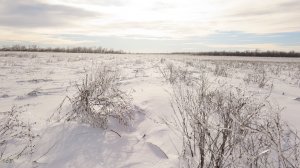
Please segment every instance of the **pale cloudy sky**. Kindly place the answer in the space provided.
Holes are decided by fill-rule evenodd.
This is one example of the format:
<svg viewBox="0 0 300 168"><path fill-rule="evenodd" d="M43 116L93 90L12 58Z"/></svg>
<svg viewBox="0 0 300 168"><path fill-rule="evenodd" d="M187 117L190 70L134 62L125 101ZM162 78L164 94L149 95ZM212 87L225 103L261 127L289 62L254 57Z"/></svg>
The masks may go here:
<svg viewBox="0 0 300 168"><path fill-rule="evenodd" d="M0 0L0 45L24 44L28 45L35 44L42 46L100 46L134 52L157 52L190 51L229 50L251 50L255 49L270 50L300 51L300 0L184 0L79 0Z"/></svg>

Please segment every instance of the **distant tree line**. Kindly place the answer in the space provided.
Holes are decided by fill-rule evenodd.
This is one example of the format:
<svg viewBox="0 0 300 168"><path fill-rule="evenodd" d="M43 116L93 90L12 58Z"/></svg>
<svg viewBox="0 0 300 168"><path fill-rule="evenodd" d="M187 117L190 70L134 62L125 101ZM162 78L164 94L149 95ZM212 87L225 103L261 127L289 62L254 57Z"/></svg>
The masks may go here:
<svg viewBox="0 0 300 168"><path fill-rule="evenodd" d="M4 47L0 48L0 51L19 51L38 52L57 52L76 53L95 53L114 54L124 54L125 52L121 50L117 50L109 49L101 47L91 48L93 47L65 47L67 48L61 47L54 47L56 48L49 47L45 48L39 47L36 45L27 46L21 45L12 45L14 46Z"/></svg>
<svg viewBox="0 0 300 168"><path fill-rule="evenodd" d="M201 52L176 52L171 54L179 54L194 55L205 56L203 55L210 56L241 56L260 57L300 57L300 53L299 52L289 51L291 52L275 51L260 51L257 50L253 51L219 51Z"/></svg>

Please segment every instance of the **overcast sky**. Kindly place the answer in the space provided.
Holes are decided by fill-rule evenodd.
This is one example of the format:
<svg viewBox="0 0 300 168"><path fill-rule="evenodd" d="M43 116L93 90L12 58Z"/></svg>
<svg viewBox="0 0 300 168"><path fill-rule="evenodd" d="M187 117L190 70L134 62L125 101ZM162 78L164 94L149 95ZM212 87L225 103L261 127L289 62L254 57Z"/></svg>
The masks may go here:
<svg viewBox="0 0 300 168"><path fill-rule="evenodd" d="M27 45L36 44L40 46L99 46L135 52L161 52L184 51L231 50L271 50L300 51L300 0L185 0L63 0L0 0L0 45L23 44Z"/></svg>

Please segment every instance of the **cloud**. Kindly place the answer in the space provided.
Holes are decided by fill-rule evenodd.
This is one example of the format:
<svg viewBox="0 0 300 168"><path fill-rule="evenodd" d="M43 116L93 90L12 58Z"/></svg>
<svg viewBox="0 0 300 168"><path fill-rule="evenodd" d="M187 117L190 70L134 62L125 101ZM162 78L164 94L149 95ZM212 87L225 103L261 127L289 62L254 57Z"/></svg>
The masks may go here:
<svg viewBox="0 0 300 168"><path fill-rule="evenodd" d="M41 46L76 46L85 45L92 42L86 39L80 39L76 40L64 38L57 36L43 34L35 33L30 33L30 34L25 31L20 31L16 32L9 30L2 30L1 33L0 40L0 44L4 45L19 44L25 44L23 45L33 44Z"/></svg>
<svg viewBox="0 0 300 168"><path fill-rule="evenodd" d="M87 1L85 0L52 0L41 0L39 1L47 2L49 4L59 4L69 6L76 6L80 7L89 6L107 6L105 7L112 6L123 6L127 4L129 0L128 1L120 0L89 0L87 4Z"/></svg>
<svg viewBox="0 0 300 168"><path fill-rule="evenodd" d="M162 45L169 50L172 46L174 50L182 48L203 48L215 45L241 45L272 44L273 47L278 46L287 48L289 46L298 46L300 42L300 14L298 11L300 7L300 0L267 0L263 1L259 0L211 0L207 1L191 0L101 0L92 0L88 1L82 0L0 0L0 34L2 40L22 37L23 41L33 41L45 44L52 44L56 37L61 42L80 44L99 45L106 45L100 40L105 38L109 48L120 48L124 49L125 46L133 50L150 49L161 48ZM9 30L10 37L5 34L3 34ZM69 37L76 36L76 39ZM20 36L25 34L28 36Z"/></svg>
<svg viewBox="0 0 300 168"><path fill-rule="evenodd" d="M81 0L67 0L63 1L57 0L43 0L45 1L30 0L20 1L2 0L0 15L0 24L17 28L22 27L43 27L64 26L69 25L70 29L75 23L78 32L90 33L99 35L104 33L122 35L138 35L154 32L156 36L178 38L183 38L193 36L199 36L208 35L220 31L237 31L249 33L265 34L272 33L296 31L300 31L300 14L298 10L300 6L300 1L296 0L268 0L264 1L256 0L229 0L225 2L220 0L203 1L195 0L166 0L162 1L156 0L92 0L88 2Z"/></svg>
<svg viewBox="0 0 300 168"><path fill-rule="evenodd" d="M69 41L77 41L79 42L83 40L85 45L94 46L98 45L109 48L115 48L135 52L161 52L184 51L197 51L220 50L253 50L257 49L264 50L280 50L289 51L291 50L300 51L300 42L298 38L300 34L300 32L282 33L262 35L258 35L254 34L238 32L219 32L219 33L210 35L205 37L194 37L178 39L166 38L154 38L151 36L128 36L100 35L102 36L94 35L86 35L70 34L66 34L55 36L55 38L64 40Z"/></svg>
<svg viewBox="0 0 300 168"><path fill-rule="evenodd" d="M268 43L272 43L280 45L286 45L284 46L291 45L300 45L300 41L298 37L300 36L300 32L279 33L259 34L248 33L231 31L229 32L220 32L204 37L199 37L191 38L191 41L196 41L194 42L202 41L203 43L210 44L221 44L219 43L226 44L257 44Z"/></svg>
<svg viewBox="0 0 300 168"><path fill-rule="evenodd" d="M78 19L82 19L89 18L95 16L95 14L91 12L82 9L71 7L60 5L51 5L47 4L34 0L13 0L15 1L7 0L1 0L0 13L0 25L3 26L18 28L45 27L61 27L67 25L73 25Z"/></svg>
<svg viewBox="0 0 300 168"><path fill-rule="evenodd" d="M249 1L245 0L237 1L233 1L231 0L228 6L224 8L222 16L220 16L218 22L223 23L219 28L219 30L228 31L241 31L250 33L263 34L274 33L287 32L300 31L300 13L298 12L300 7L300 1L296 0L268 0L264 1L256 0Z"/></svg>
<svg viewBox="0 0 300 168"><path fill-rule="evenodd" d="M89 0L88 3L89 4L94 5L109 6L122 6L126 5L126 1L118 0ZM87 4L87 1L85 0L68 0L64 2L67 2L72 3L83 4Z"/></svg>

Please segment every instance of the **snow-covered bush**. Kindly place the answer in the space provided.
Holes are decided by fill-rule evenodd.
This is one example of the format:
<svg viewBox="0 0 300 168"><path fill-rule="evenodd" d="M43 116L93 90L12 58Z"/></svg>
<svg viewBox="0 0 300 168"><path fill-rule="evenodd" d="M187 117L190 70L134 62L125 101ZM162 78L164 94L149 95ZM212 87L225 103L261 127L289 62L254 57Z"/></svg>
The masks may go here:
<svg viewBox="0 0 300 168"><path fill-rule="evenodd" d="M220 63L216 63L214 71L214 75L217 76L227 77L228 75L227 69L229 68L229 67Z"/></svg>
<svg viewBox="0 0 300 168"><path fill-rule="evenodd" d="M190 83L191 81L191 73L186 69L180 68L182 67L177 67L172 63L167 63L165 68L159 68L160 71L162 75L166 80L168 82L172 84L173 84L179 81L187 83Z"/></svg>
<svg viewBox="0 0 300 168"><path fill-rule="evenodd" d="M215 89L209 87L208 80L203 77L197 85L189 86L179 84L174 87L174 95L173 108L175 116L175 121L168 124L175 126L176 130L180 130L183 140L182 163L181 167L187 167L208 168L212 167L216 168L233 167L299 167L299 139L296 133L291 130L288 126L281 121L279 113L280 109L273 109L266 100L260 101L254 97L250 96L240 89L236 88L228 88L224 87Z"/></svg>
<svg viewBox="0 0 300 168"><path fill-rule="evenodd" d="M298 65L296 71L294 73L294 77L297 82L296 83L297 87L299 87L300 89L300 65Z"/></svg>
<svg viewBox="0 0 300 168"><path fill-rule="evenodd" d="M250 83L257 84L259 88L263 88L268 85L268 84L270 80L271 79L267 76L267 72L264 67L260 67L262 68L257 69L252 72L246 74L244 78L244 82L248 83L246 84L252 84Z"/></svg>
<svg viewBox="0 0 300 168"><path fill-rule="evenodd" d="M171 83L171 84L175 82L177 77L175 70L175 67L173 63L167 63L165 68L159 68L160 71L163 76L166 80L167 81Z"/></svg>
<svg viewBox="0 0 300 168"><path fill-rule="evenodd" d="M133 118L133 109L131 104L131 100L127 94L119 89L118 85L119 75L118 70L114 70L107 67L103 67L98 69L94 74L88 75L86 77L83 81L81 85L77 85L77 94L72 98L70 98L72 109L68 114L67 112L66 120L76 120L81 122L86 123L94 127L98 127L106 129L108 125L109 119L116 119L120 123L127 126Z"/></svg>
<svg viewBox="0 0 300 168"><path fill-rule="evenodd" d="M33 133L32 128L32 124L26 123L20 119L20 114L21 116L22 110L18 107L12 107L12 109L8 111L0 113L0 162L10 163L14 161L15 159L19 159L22 156L29 155L33 154L35 145L34 144L33 140L34 141L37 136Z"/></svg>

